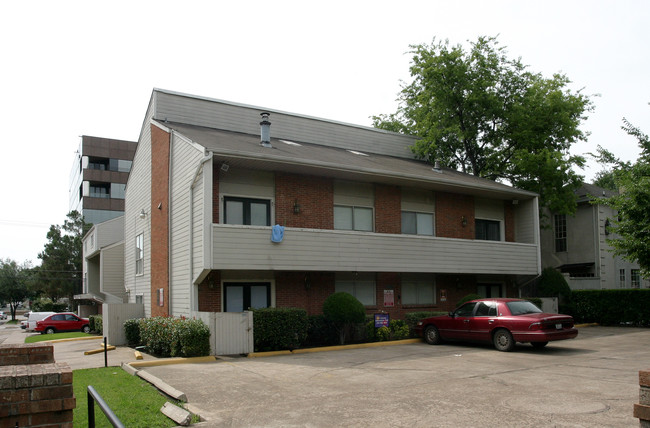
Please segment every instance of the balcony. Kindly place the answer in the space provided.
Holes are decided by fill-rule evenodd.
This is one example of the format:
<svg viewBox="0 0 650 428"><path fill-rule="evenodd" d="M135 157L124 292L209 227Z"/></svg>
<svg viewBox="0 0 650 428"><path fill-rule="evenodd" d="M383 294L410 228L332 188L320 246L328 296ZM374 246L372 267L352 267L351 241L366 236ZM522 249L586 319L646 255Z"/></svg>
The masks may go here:
<svg viewBox="0 0 650 428"><path fill-rule="evenodd" d="M260 227L212 224L213 269L247 270L349 271L356 272L423 272L480 274L539 275L539 245L520 243L455 239L407 235L292 228L285 228L284 240L280 243L270 242L271 227Z"/></svg>

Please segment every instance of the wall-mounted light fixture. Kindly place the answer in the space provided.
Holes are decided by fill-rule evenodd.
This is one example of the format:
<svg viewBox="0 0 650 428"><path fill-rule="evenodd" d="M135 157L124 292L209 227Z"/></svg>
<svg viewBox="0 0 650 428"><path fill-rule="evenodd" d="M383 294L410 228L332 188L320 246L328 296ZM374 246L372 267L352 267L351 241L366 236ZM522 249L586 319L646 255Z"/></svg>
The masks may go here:
<svg viewBox="0 0 650 428"><path fill-rule="evenodd" d="M162 202L160 202L157 207L158 210L161 210L162 208Z"/></svg>
<svg viewBox="0 0 650 428"><path fill-rule="evenodd" d="M464 228L467 224L467 218L465 216L461 216L461 223Z"/></svg>
<svg viewBox="0 0 650 428"><path fill-rule="evenodd" d="M146 213L144 209L142 209L139 215L140 218L143 219L145 218L147 214Z"/></svg>
<svg viewBox="0 0 650 428"><path fill-rule="evenodd" d="M293 206L293 210L294 214L299 214L301 209L301 207L297 200L298 199L296 199Z"/></svg>

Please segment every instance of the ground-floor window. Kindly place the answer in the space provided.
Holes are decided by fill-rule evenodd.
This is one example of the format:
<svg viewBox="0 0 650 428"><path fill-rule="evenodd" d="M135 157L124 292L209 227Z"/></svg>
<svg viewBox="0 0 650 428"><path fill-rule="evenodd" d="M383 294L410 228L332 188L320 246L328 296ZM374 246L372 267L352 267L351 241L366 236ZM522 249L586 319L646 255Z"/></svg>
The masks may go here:
<svg viewBox="0 0 650 428"><path fill-rule="evenodd" d="M502 288L500 284L477 284L477 294L484 298L491 298L502 297L502 293L501 290Z"/></svg>
<svg viewBox="0 0 650 428"><path fill-rule="evenodd" d="M365 306L372 306L376 305L376 286L374 280L336 280L335 287L335 292L346 292L353 295L355 297Z"/></svg>
<svg viewBox="0 0 650 428"><path fill-rule="evenodd" d="M632 288L640 288L640 270L638 269L631 269L631 284Z"/></svg>
<svg viewBox="0 0 650 428"><path fill-rule="evenodd" d="M249 283L241 282L236 282L230 283L226 282L224 285L224 312L242 312L251 308L256 309L270 307L271 303L271 284L267 282L253 282Z"/></svg>
<svg viewBox="0 0 650 428"><path fill-rule="evenodd" d="M435 288L433 281L427 280L403 280L401 284L401 298L402 304L409 305L431 305L436 303Z"/></svg>

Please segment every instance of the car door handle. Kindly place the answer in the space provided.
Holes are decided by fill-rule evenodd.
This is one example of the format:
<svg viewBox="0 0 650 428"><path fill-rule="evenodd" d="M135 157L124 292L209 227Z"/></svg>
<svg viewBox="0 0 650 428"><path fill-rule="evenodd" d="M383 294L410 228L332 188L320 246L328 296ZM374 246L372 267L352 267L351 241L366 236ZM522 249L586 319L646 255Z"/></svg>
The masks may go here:
<svg viewBox="0 0 650 428"><path fill-rule="evenodd" d="M471 321L467 319L463 321L465 322L463 323L468 323Z"/></svg>
<svg viewBox="0 0 650 428"><path fill-rule="evenodd" d="M494 323L494 319L493 321L492 319L488 321L489 324L493 324Z"/></svg>

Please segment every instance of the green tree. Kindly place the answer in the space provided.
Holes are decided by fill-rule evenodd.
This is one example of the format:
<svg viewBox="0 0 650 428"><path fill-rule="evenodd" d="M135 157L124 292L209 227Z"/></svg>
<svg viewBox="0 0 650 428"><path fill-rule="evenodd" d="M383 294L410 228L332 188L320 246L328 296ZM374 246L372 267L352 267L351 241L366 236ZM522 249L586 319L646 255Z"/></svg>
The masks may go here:
<svg viewBox="0 0 650 428"><path fill-rule="evenodd" d="M338 292L329 296L325 301L323 305L323 313L326 319L333 323L339 333L341 345L345 343L346 332L349 331L354 324L365 322L365 308L355 297L348 293L344 292Z"/></svg>
<svg viewBox="0 0 650 428"><path fill-rule="evenodd" d="M411 46L413 55L410 70L412 83L403 85L399 98L400 104L396 113L372 117L374 126L388 130L416 135L419 139L411 149L418 158L437 161L444 166L493 180L507 182L519 188L539 193L542 207L547 205L553 212L572 214L576 207L574 192L583 180L572 168L584 166L584 157L569 154L570 145L587 137L578 127L592 108L591 100L579 91L573 92L568 89L571 80L559 73L549 79L527 70L520 60L507 58L505 48L499 46L495 37L480 37L467 52L461 45L450 46L449 41Z"/></svg>
<svg viewBox="0 0 650 428"><path fill-rule="evenodd" d="M599 199L598 203L604 204L616 210L618 218L610 219L610 237L607 242L613 247L615 254L619 255L628 260L639 264L642 276L646 278L650 277L650 137L624 119L622 129L629 135L637 139L641 153L636 163L623 162L604 149L599 148L600 158L600 163L613 165L612 173L620 194L607 198Z"/></svg>
<svg viewBox="0 0 650 428"><path fill-rule="evenodd" d="M18 304L22 302L31 295L27 285L29 277L29 272L30 266L27 262L21 266L9 258L5 260L0 260L0 300L8 302L10 306L12 319L15 320L16 311Z"/></svg>
<svg viewBox="0 0 650 428"><path fill-rule="evenodd" d="M83 236L91 226L84 222L83 218L79 212L73 211L68 214L62 226L52 225L47 234L47 241L42 252L37 255L42 261L41 265L35 269L34 283L35 291L48 297L54 302L64 297L69 298L71 303L74 295L82 292L82 259L83 255L82 248L82 240Z"/></svg>

